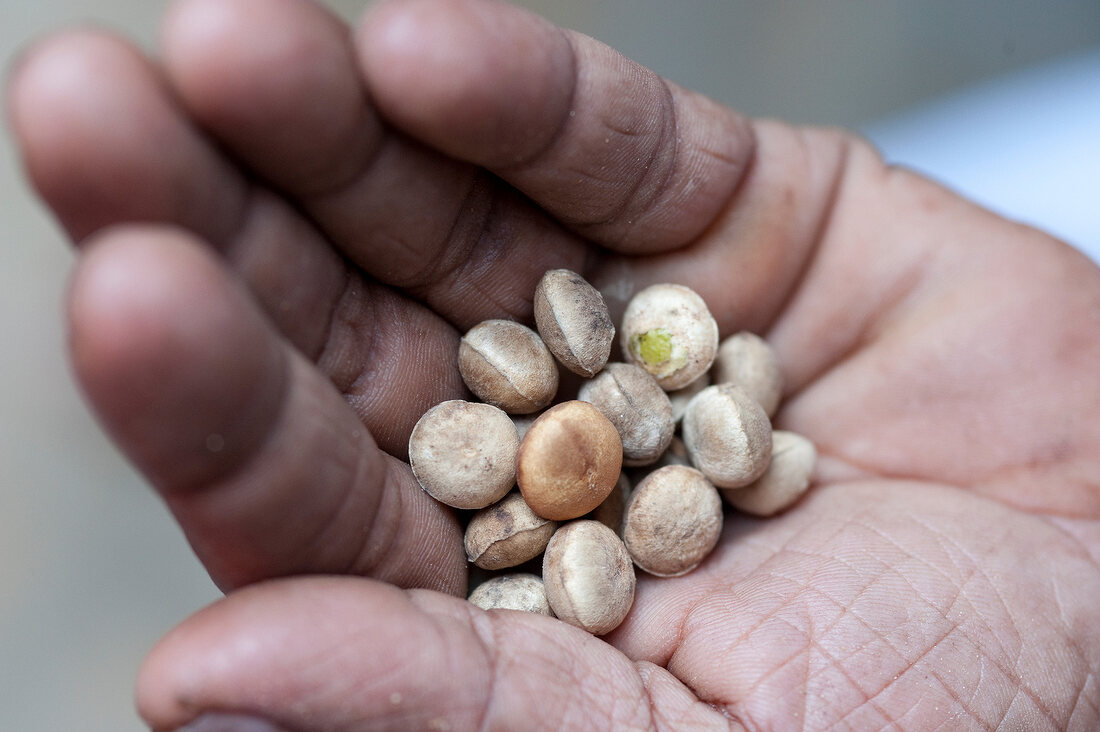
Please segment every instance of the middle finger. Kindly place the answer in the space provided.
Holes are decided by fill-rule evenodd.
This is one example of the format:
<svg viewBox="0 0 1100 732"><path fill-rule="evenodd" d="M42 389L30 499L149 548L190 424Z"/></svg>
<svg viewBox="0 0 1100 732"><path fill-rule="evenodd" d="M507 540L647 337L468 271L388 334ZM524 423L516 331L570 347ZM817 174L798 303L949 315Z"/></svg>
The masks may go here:
<svg viewBox="0 0 1100 732"><path fill-rule="evenodd" d="M182 0L166 20L164 36L166 70L189 112L250 168L297 201L325 234L350 258L381 281L408 291L462 330L493 316L529 319L532 293L543 272L554 267L584 269L587 247L505 183L480 168L445 157L381 123L363 88L348 27L326 10L307 0L243 0L231 4L214 0Z"/></svg>

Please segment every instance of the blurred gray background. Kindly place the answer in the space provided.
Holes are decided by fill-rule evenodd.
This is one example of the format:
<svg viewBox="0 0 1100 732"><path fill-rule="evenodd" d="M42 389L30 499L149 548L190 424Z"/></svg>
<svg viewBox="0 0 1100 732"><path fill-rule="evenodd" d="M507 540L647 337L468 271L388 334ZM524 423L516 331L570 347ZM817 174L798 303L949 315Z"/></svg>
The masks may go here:
<svg viewBox="0 0 1100 732"><path fill-rule="evenodd" d="M0 147L0 368L0 730L77 730L122 732L145 729L132 709L132 682L143 654L172 625L218 596L163 507L102 435L81 401L66 365L61 303L71 255L61 233L23 181L10 133L5 128ZM851 0L756 3L745 0L526 0L522 4L605 41L678 82L750 113L811 123L853 126L894 141L914 124L934 125L935 99L949 94L956 107L978 97L957 96L959 90L1100 51L1100 1L963 0L932 2ZM8 70L16 51L47 30L72 23L93 22L119 30L152 51L164 0L0 0L0 59ZM329 0L328 4L350 19L362 10L355 0ZM1037 190L1051 184L1030 174L1016 177ZM1013 194L1026 203L1032 190L1017 183ZM989 131L976 124L972 140L976 146ZM1012 159L1012 141L995 155ZM1094 183L1100 158L1088 173Z"/></svg>

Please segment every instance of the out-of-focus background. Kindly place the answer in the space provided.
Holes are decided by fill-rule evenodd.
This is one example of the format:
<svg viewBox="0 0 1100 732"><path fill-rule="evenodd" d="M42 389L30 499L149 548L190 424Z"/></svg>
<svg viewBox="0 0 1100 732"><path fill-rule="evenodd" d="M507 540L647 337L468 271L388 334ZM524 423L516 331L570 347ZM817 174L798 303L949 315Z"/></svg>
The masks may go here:
<svg viewBox="0 0 1100 732"><path fill-rule="evenodd" d="M873 138L889 158L921 169L1014 218L1036 223L1093 252L1100 251L1100 93L1100 4L1095 0L957 0L948 4L871 0L757 3L747 0L526 0L523 4L607 42L672 79L752 114L853 127ZM23 181L13 141L7 129L0 139L0 444L0 730L122 732L144 728L132 709L131 684L143 654L172 625L218 596L163 507L101 434L78 395L66 365L61 306L71 255L60 231ZM91 21L124 33L152 52L165 0L0 0L0 59L8 70L18 50L46 30ZM362 10L357 0L326 0L350 20Z"/></svg>

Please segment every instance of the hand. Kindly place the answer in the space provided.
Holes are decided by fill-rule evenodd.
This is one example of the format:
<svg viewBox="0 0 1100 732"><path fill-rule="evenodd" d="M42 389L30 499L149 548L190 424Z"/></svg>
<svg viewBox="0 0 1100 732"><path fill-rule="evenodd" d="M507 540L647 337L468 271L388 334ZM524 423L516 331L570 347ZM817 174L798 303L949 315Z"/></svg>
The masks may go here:
<svg viewBox="0 0 1100 732"><path fill-rule="evenodd" d="M166 18L162 59L150 62L125 42L95 31L71 31L43 42L27 55L9 83L9 109L31 179L79 246L69 310L74 369L102 423L165 499L226 598L185 622L155 649L140 674L138 707L151 725L168 731L208 712L259 717L293 730L532 728L929 728L1094 729L1100 722L1100 419L1100 272L1078 253L1040 233L998 218L907 172L887 167L864 143L838 132L748 121L623 59L591 39L557 29L519 9L485 2L414 0L377 6L354 34L306 0L183 0ZM550 618L478 610L461 600L466 575L457 521L422 493L402 459L411 425L434 402L466 395L454 365L458 335L485 317L529 319L534 283L551 266L580 270L619 303L642 285L667 280L694 286L710 304L724 335L743 327L766 335L784 361L789 390L776 425L809 435L823 455L811 494L784 516L765 521L729 516L720 547L698 570L678 579L641 578L629 620L602 641Z"/></svg>

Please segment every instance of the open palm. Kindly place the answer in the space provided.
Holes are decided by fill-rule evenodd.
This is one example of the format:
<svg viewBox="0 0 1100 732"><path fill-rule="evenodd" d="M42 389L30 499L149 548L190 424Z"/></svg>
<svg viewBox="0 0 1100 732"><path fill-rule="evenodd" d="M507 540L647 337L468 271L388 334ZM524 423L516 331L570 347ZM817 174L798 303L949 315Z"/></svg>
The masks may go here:
<svg viewBox="0 0 1100 732"><path fill-rule="evenodd" d="M411 0L376 6L355 34L307 0L181 0L166 19L163 58L150 62L122 40L87 30L56 35L29 52L9 83L9 108L31 178L80 247L69 312L76 372L104 425L163 495L226 598L183 624L154 650L139 680L139 708L156 729L173 729L205 713L259 717L291 730L712 728L1096 729L1100 718L1100 272L1079 254L1040 233L995 217L912 174L885 166L865 144L839 132L748 121L631 63L591 39L558 29L516 8L481 1ZM454 365L459 334L486 317L531 318L531 294L541 273L556 266L584 272L618 307L642 285L666 280L691 285L709 302L724 334L745 328L764 334L782 357L789 391L775 423L813 438L822 456L812 493L784 516L765 521L729 516L720 548L697 570L675 580L640 577L635 607L622 627L600 640L550 618L478 610L461 600L466 571L457 520L423 494L402 459L411 425L433 403L466 395Z"/></svg>

